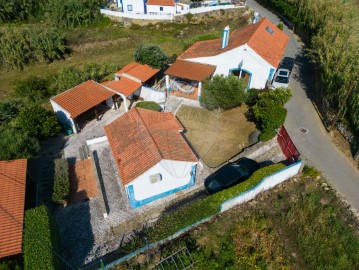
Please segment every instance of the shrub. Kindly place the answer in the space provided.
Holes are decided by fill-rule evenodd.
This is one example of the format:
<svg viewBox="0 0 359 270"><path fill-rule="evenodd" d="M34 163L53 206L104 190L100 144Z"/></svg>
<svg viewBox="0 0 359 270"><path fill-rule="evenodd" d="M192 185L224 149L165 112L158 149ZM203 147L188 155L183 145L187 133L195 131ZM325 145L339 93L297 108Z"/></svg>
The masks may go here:
<svg viewBox="0 0 359 270"><path fill-rule="evenodd" d="M201 105L210 110L221 108L227 110L241 105L244 100L244 96L245 84L243 80L238 78L234 76L225 77L217 75L213 79L206 81L203 85L203 89L201 99Z"/></svg>
<svg viewBox="0 0 359 270"><path fill-rule="evenodd" d="M39 78L39 77L32 76L27 79L23 80L22 80L17 83L15 87L15 94L19 97L24 97L28 100L32 102L38 102L46 98L49 98L52 94L50 90L50 81L46 79Z"/></svg>
<svg viewBox="0 0 359 270"><path fill-rule="evenodd" d="M149 229L149 238L153 241L158 241L172 234L205 218L209 217L218 213L220 206L223 202L240 194L245 191L254 187L265 177L284 168L284 164L275 164L260 169L254 173L249 179L235 186L204 198L167 215L163 216L156 222L154 226Z"/></svg>
<svg viewBox="0 0 359 270"><path fill-rule="evenodd" d="M54 187L52 196L52 200L56 203L62 204L64 201L68 199L70 192L69 171L69 167L68 163L66 159L56 159L54 162L55 167L54 170Z"/></svg>
<svg viewBox="0 0 359 270"><path fill-rule="evenodd" d="M162 49L159 45L153 44L141 44L137 46L137 47L134 54L135 61L140 63L142 64L146 64L154 68L159 68L161 69L166 67L169 63L169 59L167 55Z"/></svg>
<svg viewBox="0 0 359 270"><path fill-rule="evenodd" d="M185 14L185 16L188 22L192 22L190 21L192 20L194 15L190 13L186 13L188 14Z"/></svg>
<svg viewBox="0 0 359 270"><path fill-rule="evenodd" d="M9 127L0 132L0 160L9 160L23 158L31 158L35 156L40 150L40 145L38 140L22 130L18 130L14 128L9 128Z"/></svg>
<svg viewBox="0 0 359 270"><path fill-rule="evenodd" d="M245 93L245 103L250 106L251 106L257 103L259 92L260 94L260 90L252 88L250 89L248 89Z"/></svg>
<svg viewBox="0 0 359 270"><path fill-rule="evenodd" d="M10 122L12 120L16 118L20 110L23 105L23 103L18 100L7 99L9 100L0 101L0 125L6 124Z"/></svg>
<svg viewBox="0 0 359 270"><path fill-rule="evenodd" d="M33 105L26 107L22 108L18 116L17 120L17 124L19 128L26 132L31 136L38 137L36 138L42 139L46 138L50 136L55 136L61 131L61 127L54 112L49 111L39 106L35 105Z"/></svg>
<svg viewBox="0 0 359 270"><path fill-rule="evenodd" d="M309 176L313 178L317 178L316 177L321 175L321 173L315 168L311 166L305 165L302 170L303 176Z"/></svg>
<svg viewBox="0 0 359 270"><path fill-rule="evenodd" d="M71 67L67 67L61 70L59 74L59 75L56 76L55 81L53 87L56 92L56 93L60 93L66 90L74 87L78 85L84 81L85 79L83 73L78 69L72 66Z"/></svg>
<svg viewBox="0 0 359 270"><path fill-rule="evenodd" d="M282 23L280 23L276 26L282 31L283 31L283 27L284 27Z"/></svg>
<svg viewBox="0 0 359 270"><path fill-rule="evenodd" d="M48 208L43 205L36 208L30 209L25 212L23 246L24 256L24 266L25 270L40 269L61 269L61 265L59 260L55 253L59 254L59 246L60 248L58 230L56 224L51 215Z"/></svg>
<svg viewBox="0 0 359 270"><path fill-rule="evenodd" d="M150 101L142 101L144 102L140 102L136 104L136 107L147 109L160 112L161 110L162 112L162 107L158 104L156 102Z"/></svg>

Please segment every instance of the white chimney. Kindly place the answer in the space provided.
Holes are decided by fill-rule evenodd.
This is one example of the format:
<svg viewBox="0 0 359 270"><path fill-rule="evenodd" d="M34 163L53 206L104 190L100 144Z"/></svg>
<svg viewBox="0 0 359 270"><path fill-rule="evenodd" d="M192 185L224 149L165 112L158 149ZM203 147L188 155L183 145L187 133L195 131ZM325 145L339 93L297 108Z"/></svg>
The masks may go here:
<svg viewBox="0 0 359 270"><path fill-rule="evenodd" d="M229 26L226 26L224 29L222 36L222 49L226 48L228 46L229 38L229 34L230 30Z"/></svg>

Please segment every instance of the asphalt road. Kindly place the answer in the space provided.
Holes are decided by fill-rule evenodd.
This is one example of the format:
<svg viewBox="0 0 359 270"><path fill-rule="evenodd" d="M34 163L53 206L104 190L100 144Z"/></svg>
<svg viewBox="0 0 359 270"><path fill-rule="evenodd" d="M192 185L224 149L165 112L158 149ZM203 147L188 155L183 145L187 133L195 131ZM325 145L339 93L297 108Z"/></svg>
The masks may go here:
<svg viewBox="0 0 359 270"><path fill-rule="evenodd" d="M286 105L288 113L285 123L286 129L300 152L303 159L321 171L331 185L350 203L352 207L359 211L359 171L349 162L345 156L331 141L311 101L310 97L312 93L314 79L312 75L312 68L308 61L304 55L303 45L298 38L284 25L284 31L289 35L290 39L286 51L286 56L291 57L295 59L295 65L291 76L290 87L293 91L293 97ZM261 17L266 17L276 24L281 21L277 16L263 7L253 0L247 0L247 6L255 11L258 11ZM305 134L298 130L303 127L309 131Z"/></svg>

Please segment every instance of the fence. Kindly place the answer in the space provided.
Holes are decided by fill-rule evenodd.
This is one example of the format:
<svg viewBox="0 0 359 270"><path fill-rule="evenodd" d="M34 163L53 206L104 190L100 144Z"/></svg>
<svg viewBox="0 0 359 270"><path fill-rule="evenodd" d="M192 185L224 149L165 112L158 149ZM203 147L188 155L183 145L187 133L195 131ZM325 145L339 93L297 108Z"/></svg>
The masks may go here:
<svg viewBox="0 0 359 270"><path fill-rule="evenodd" d="M278 134L277 139L278 142L283 152L283 153L289 162L291 163L295 162L299 160L300 154L290 137L286 130L284 126L282 126Z"/></svg>
<svg viewBox="0 0 359 270"><path fill-rule="evenodd" d="M221 208L221 213L237 205L248 201L253 199L259 194L264 191L268 190L285 181L299 173L303 161L300 161L287 167L277 172L262 179L262 180L258 185L251 189L246 191L241 194L222 203Z"/></svg>
<svg viewBox="0 0 359 270"><path fill-rule="evenodd" d="M237 196L230 199L222 203L220 208L220 212L226 211L239 204L249 201L262 192L270 189L296 175L301 170L302 160L262 179L262 181L253 188L242 193ZM210 221L213 216L210 216L199 221L178 231L174 234L166 238L159 241L153 243L149 243L145 246L125 256L122 256L116 251L106 255L101 260L97 260L92 262L85 266L81 267L81 270L98 269L102 268L102 264L106 264L106 269L113 267L117 265L133 258L141 253L145 252L158 245L161 245L167 242L176 238L192 229L200 224Z"/></svg>
<svg viewBox="0 0 359 270"><path fill-rule="evenodd" d="M185 10L184 9L181 13L175 14L145 14L125 13L117 11L113 11L105 9L100 9L101 14L116 17L133 19L152 20L168 20L172 21L176 16L182 16L189 13L194 14L204 13L213 11L217 10L221 10L238 8L242 8L245 6L225 5L221 5L217 6L214 6L202 7Z"/></svg>
<svg viewBox="0 0 359 270"><path fill-rule="evenodd" d="M142 85L140 97L147 101L153 101L158 103L162 103L165 102L166 98L166 93L163 91L157 91L151 88L150 88L143 86Z"/></svg>

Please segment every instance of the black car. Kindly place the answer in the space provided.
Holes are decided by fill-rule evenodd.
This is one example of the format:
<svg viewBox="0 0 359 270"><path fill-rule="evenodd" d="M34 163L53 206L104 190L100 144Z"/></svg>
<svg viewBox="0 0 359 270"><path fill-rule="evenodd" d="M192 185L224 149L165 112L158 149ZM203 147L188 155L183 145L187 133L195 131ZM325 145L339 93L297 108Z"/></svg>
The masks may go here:
<svg viewBox="0 0 359 270"><path fill-rule="evenodd" d="M228 188L240 183L249 178L252 174L254 172L260 168L259 164L255 161L247 158L242 158L235 162L231 163L224 166L214 173L209 176L205 179L205 189L208 194L212 194Z"/></svg>

